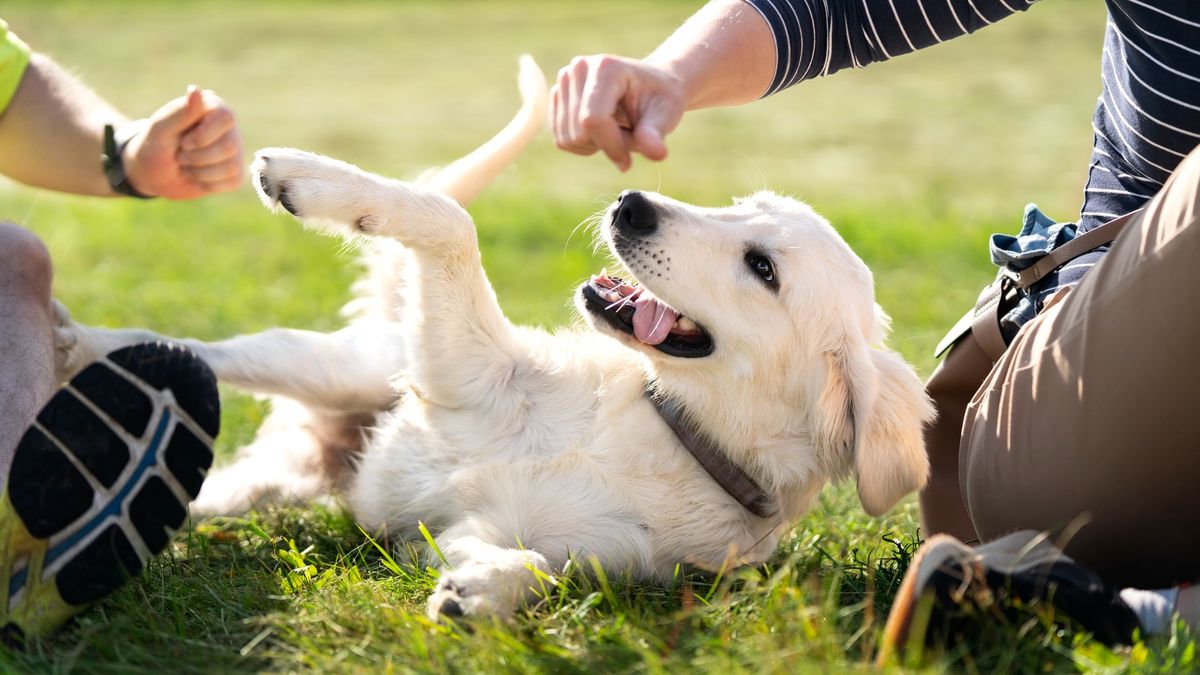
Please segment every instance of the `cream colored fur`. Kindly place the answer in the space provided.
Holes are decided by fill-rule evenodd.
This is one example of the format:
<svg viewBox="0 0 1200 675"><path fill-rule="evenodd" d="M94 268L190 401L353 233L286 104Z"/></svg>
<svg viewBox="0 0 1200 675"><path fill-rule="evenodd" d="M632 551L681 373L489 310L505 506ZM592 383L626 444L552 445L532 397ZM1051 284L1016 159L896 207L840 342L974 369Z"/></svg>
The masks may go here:
<svg viewBox="0 0 1200 675"><path fill-rule="evenodd" d="M661 221L650 243L663 257L622 259L629 271L658 296L708 329L717 348L709 357L690 359L667 356L597 322L554 333L512 325L501 311L481 265L474 224L462 205L518 154L542 122L546 86L535 66L526 61L522 75L525 109L501 136L422 185L385 179L332 159L290 149L260 150L253 167L256 186L268 208L285 203L306 225L373 243L349 327L330 335L282 329L211 344L186 340L228 384L282 397L255 442L230 465L211 474L194 508L205 513L237 513L265 500L308 500L338 490L364 528L396 538L416 538L418 522L427 524L450 562L429 602L429 614L506 615L538 588L533 569L552 575L572 556L595 556L608 572L666 579L680 561L709 568L764 560L826 482L853 475L866 511L877 515L923 484L927 470L920 429L932 412L914 370L883 346L887 319L874 303L871 273L822 217L800 202L763 192L723 208L702 208L649 194ZM778 518L756 518L725 493L680 444L643 393L648 380L683 403L691 420L783 506ZM61 310L59 339L64 379L98 354L157 335L143 331L108 331L76 325ZM771 293L744 266L747 245L772 253L781 286ZM614 233L610 216L602 228L611 245Z"/></svg>

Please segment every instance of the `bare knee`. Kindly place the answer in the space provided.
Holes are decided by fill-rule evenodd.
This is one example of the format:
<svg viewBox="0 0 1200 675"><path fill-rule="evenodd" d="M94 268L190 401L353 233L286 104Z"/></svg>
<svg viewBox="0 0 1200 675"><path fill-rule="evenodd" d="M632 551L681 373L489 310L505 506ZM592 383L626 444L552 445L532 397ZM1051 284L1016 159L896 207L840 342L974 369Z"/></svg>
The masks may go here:
<svg viewBox="0 0 1200 675"><path fill-rule="evenodd" d="M0 294L27 298L41 302L49 302L52 277L52 265L49 251L41 240L33 233L12 223L0 222Z"/></svg>

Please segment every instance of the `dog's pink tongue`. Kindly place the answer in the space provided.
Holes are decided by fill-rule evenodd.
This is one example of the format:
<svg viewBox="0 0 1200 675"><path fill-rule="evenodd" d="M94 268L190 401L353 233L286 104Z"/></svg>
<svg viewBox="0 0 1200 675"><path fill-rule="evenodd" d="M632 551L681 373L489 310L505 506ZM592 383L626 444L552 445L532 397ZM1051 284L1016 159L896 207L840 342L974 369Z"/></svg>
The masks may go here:
<svg viewBox="0 0 1200 675"><path fill-rule="evenodd" d="M634 302L635 313L632 321L635 335L637 339L646 344L655 345L662 343L666 338L678 318L678 314L657 299L647 291L641 294Z"/></svg>

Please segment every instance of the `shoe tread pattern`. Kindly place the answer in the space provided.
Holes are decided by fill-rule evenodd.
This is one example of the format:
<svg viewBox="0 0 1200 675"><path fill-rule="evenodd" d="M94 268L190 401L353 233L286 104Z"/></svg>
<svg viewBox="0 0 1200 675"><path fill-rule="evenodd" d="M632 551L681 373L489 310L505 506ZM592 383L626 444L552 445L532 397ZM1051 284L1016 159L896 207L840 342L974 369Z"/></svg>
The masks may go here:
<svg viewBox="0 0 1200 675"><path fill-rule="evenodd" d="M84 606L110 593L143 568L144 562L115 518L127 518L151 555L162 551L186 518L186 505L164 479L174 479L188 496L194 498L213 459L210 446L182 423L170 424L182 416L191 419L209 438L216 438L220 423L220 409L215 377L209 367L187 350L175 345L157 343L133 346L107 355L106 360L159 392L159 400L175 399L151 431L147 428L154 415L154 401L104 361L89 366L50 401L37 418L41 426L61 443L61 448L34 426L24 435L15 455L8 488L14 511L34 537L57 541L46 553L46 564L62 556L68 557L53 579L64 602ZM64 455L63 447L107 490L108 501L97 514L78 522L97 503L97 494L74 462ZM142 439L132 451L114 430L75 396L73 389L130 435ZM25 583L24 569L10 580L10 597ZM114 485L124 472L131 483ZM131 462L137 463L132 472L125 471Z"/></svg>

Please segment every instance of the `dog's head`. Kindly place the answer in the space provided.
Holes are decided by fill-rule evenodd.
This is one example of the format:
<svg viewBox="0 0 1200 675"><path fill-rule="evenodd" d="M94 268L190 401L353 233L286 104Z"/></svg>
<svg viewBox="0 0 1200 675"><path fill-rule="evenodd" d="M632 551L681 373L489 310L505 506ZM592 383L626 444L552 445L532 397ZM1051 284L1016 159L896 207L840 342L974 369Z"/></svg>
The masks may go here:
<svg viewBox="0 0 1200 675"><path fill-rule="evenodd" d="M704 431L728 446L750 436L776 445L785 444L808 456L797 462L835 478L854 471L864 509L875 516L924 483L929 469L922 441L922 425L933 413L916 373L898 355L881 347L887 332L887 318L874 302L873 280L866 266L825 220L803 203L763 191L724 208L700 208L651 193L625 192L608 210L600 227L610 248L632 279L602 273L581 286L575 302L592 327L649 356L656 380L683 397Z"/></svg>

